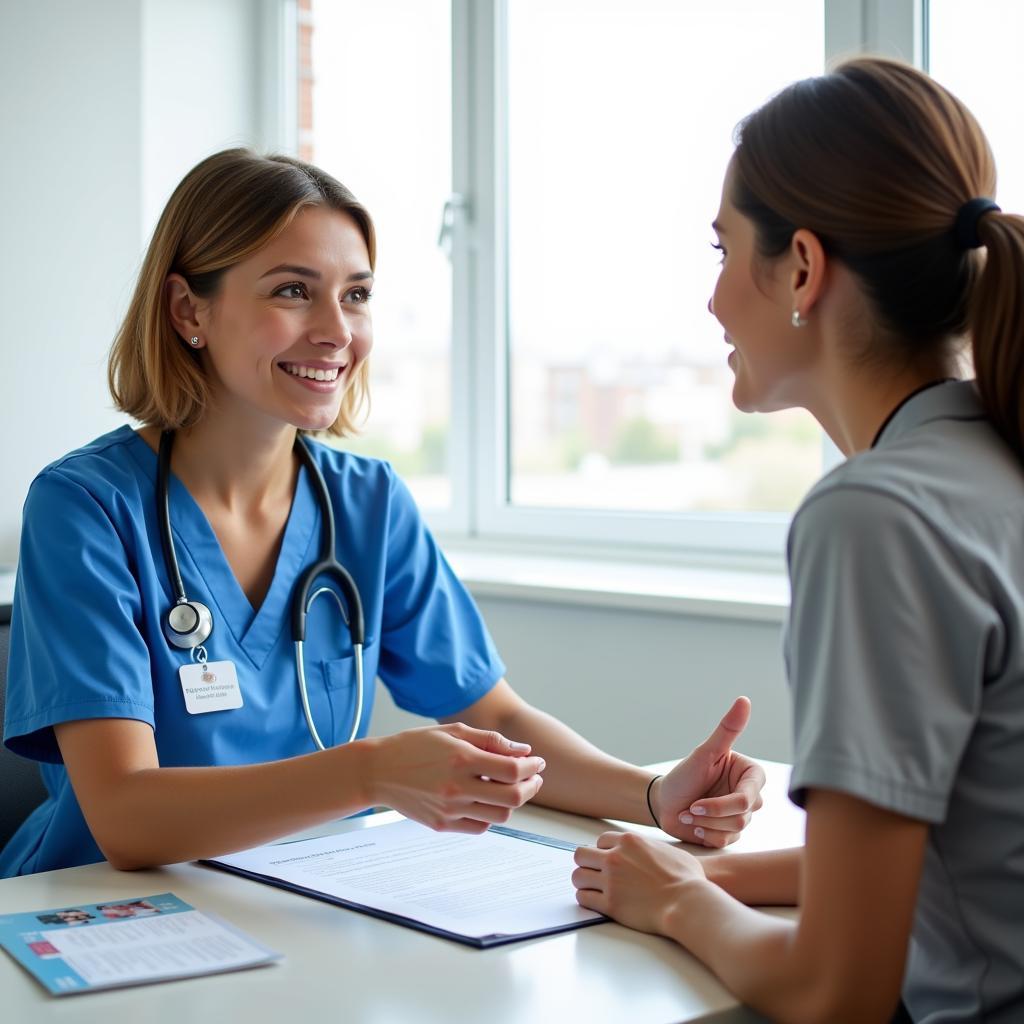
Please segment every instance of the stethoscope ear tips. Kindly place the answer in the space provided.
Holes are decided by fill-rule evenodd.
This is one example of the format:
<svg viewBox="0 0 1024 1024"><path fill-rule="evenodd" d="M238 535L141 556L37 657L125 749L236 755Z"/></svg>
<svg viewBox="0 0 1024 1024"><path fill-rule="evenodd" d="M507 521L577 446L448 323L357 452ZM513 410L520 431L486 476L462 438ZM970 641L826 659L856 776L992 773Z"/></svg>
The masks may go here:
<svg viewBox="0 0 1024 1024"><path fill-rule="evenodd" d="M169 644L182 649L191 649L203 644L211 635L213 626L212 615L208 608L200 602L188 601L174 605L164 621L164 632Z"/></svg>

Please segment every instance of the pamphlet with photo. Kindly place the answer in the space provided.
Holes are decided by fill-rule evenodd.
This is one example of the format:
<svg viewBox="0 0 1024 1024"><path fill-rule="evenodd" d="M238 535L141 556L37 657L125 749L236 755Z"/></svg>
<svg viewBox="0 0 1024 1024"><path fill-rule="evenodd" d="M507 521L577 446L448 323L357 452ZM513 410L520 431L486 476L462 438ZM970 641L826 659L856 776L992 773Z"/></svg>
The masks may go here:
<svg viewBox="0 0 1024 1024"><path fill-rule="evenodd" d="M268 964L281 957L212 914L203 913L169 893L145 897L113 900L16 914L0 914L0 945L53 995L63 995L236 970Z"/></svg>

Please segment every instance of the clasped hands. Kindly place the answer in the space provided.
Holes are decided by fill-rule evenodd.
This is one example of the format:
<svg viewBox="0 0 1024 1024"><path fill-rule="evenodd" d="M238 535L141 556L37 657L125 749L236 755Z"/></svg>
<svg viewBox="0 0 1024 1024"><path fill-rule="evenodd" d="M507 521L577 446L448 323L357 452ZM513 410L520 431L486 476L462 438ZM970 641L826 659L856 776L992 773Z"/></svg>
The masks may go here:
<svg viewBox="0 0 1024 1024"><path fill-rule="evenodd" d="M366 790L369 804L383 804L435 830L479 834L493 824L504 824L515 809L533 798L543 785L544 759L530 755L530 745L511 741L496 731L480 730L458 722L409 730L373 741Z"/></svg>

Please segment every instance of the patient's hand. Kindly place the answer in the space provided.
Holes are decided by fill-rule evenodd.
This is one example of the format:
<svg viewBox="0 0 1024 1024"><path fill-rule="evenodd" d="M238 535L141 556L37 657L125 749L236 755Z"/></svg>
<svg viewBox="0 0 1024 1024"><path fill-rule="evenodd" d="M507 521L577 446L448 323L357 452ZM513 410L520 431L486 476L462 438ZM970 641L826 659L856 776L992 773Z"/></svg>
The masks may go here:
<svg viewBox="0 0 1024 1024"><path fill-rule="evenodd" d="M599 837L594 847L581 846L574 852L576 866L571 879L577 891L577 901L580 905L611 917L628 927L654 933L666 933L665 918L668 911L684 902L688 891L706 881L702 863L683 849L658 840L651 840L633 833L607 832Z"/></svg>
<svg viewBox="0 0 1024 1024"><path fill-rule="evenodd" d="M651 803L661 828L675 838L710 847L721 848L735 841L749 822L752 813L762 806L761 791L765 783L764 769L752 759L733 750L732 745L748 723L750 716L750 701L745 697L739 697L709 737L667 774L655 782L651 791Z"/></svg>

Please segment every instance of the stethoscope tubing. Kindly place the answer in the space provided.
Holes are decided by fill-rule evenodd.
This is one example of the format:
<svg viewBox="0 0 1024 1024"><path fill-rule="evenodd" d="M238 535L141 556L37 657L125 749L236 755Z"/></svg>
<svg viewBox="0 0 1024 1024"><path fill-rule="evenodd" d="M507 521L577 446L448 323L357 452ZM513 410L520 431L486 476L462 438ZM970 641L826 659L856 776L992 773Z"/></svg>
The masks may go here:
<svg viewBox="0 0 1024 1024"><path fill-rule="evenodd" d="M173 431L167 431L162 434L158 454L158 465L156 483L157 508L159 519L161 545L176 604L186 603L187 599L174 547L170 517L169 486L171 453L173 442Z"/></svg>
<svg viewBox="0 0 1024 1024"><path fill-rule="evenodd" d="M297 678L298 678L301 703L308 730L317 750L322 751L326 749L316 728L310 708L304 670L303 653L303 642L294 643ZM353 643L354 660L356 676L356 706L349 735L342 743L351 743L356 737L362 715L364 687L363 672L363 645Z"/></svg>

